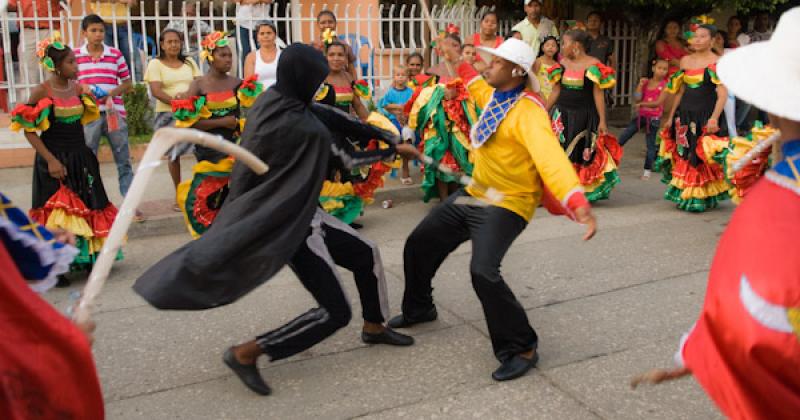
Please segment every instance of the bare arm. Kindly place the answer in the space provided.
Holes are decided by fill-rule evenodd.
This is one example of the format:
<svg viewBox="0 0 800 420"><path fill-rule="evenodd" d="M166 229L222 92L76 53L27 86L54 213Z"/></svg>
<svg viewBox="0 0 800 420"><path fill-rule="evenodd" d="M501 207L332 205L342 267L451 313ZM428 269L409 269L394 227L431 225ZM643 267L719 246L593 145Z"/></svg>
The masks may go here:
<svg viewBox="0 0 800 420"><path fill-rule="evenodd" d="M125 80L120 85L109 92L109 96L113 97L116 96L120 96L131 91L133 86L132 80L129 78Z"/></svg>
<svg viewBox="0 0 800 420"><path fill-rule="evenodd" d="M255 54L260 52L257 50L249 53L245 60L244 69L244 77L245 79L251 76L255 73L255 63L256 59Z"/></svg>
<svg viewBox="0 0 800 420"><path fill-rule="evenodd" d="M47 163L50 176L57 179L64 179L67 175L66 167L53 155L42 141L38 133L25 131L24 136L34 149ZM27 103L35 106L39 101L45 97L45 93L43 88L40 86L34 89Z"/></svg>
<svg viewBox="0 0 800 420"><path fill-rule="evenodd" d="M174 98L168 94L163 90L163 83L160 81L153 81L148 83L149 85L152 96L163 103L170 104Z"/></svg>
<svg viewBox="0 0 800 420"><path fill-rule="evenodd" d="M551 93L547 101L546 107L548 112L550 112L557 101L560 95L561 87L561 82L553 84Z"/></svg>
<svg viewBox="0 0 800 420"><path fill-rule="evenodd" d="M645 108L657 108L663 105L666 101L670 94L664 89L660 94L656 101L646 102L640 102L638 106Z"/></svg>
<svg viewBox="0 0 800 420"><path fill-rule="evenodd" d="M717 100L714 109L710 118L707 124L707 131L710 133L716 133L719 129L718 119L721 114L723 110L728 97L728 90L722 83L718 84L716 89L717 95Z"/></svg>
<svg viewBox="0 0 800 420"><path fill-rule="evenodd" d="M673 58L669 58L666 51L667 45L665 41L660 40L656 42L655 48L657 56L663 59L667 60L669 65L676 67L680 65L680 60Z"/></svg>
<svg viewBox="0 0 800 420"><path fill-rule="evenodd" d="M607 133L606 114L604 91L596 84L593 84L593 94L595 105L599 118L598 133L602 135Z"/></svg>
<svg viewBox="0 0 800 420"><path fill-rule="evenodd" d="M369 117L369 112L366 107L361 100L361 98L354 94L352 106L356 114L360 119L365 121Z"/></svg>

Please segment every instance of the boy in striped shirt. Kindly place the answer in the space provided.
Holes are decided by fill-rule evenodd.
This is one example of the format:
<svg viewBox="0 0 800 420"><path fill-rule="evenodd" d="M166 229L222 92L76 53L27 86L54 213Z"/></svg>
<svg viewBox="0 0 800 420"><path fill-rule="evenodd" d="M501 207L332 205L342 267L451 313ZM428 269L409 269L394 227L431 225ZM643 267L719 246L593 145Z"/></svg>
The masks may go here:
<svg viewBox="0 0 800 420"><path fill-rule="evenodd" d="M124 57L120 50L104 44L105 24L102 18L95 14L90 14L83 19L81 26L86 42L76 53L76 60L79 68L78 75L79 82L89 86L97 98L101 113L101 118L83 127L87 144L96 154L102 135L107 138L112 150L118 173L120 193L125 196L132 181L133 173L130 159L125 107L121 95L133 89L129 70ZM118 130L110 130L108 122L110 109L118 114ZM137 210L137 220L141 218Z"/></svg>

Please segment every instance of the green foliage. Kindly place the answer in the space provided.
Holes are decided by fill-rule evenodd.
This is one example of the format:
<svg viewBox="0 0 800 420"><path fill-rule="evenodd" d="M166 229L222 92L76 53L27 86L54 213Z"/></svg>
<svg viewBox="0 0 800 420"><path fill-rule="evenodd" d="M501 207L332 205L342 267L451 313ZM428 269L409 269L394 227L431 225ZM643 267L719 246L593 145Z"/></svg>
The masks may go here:
<svg viewBox="0 0 800 420"><path fill-rule="evenodd" d="M773 11L778 6L787 2L789 0L578 0L578 2L600 10L615 10L624 11L634 22L644 26L649 26L652 22L661 20L666 16L687 17L711 12L712 9L727 8L735 10L739 13L749 13L755 11Z"/></svg>
<svg viewBox="0 0 800 420"><path fill-rule="evenodd" d="M150 100L146 86L143 84L136 84L131 92L125 94L123 97L127 114L126 121L128 125L129 133L130 137L145 136L152 133L153 110L150 104Z"/></svg>

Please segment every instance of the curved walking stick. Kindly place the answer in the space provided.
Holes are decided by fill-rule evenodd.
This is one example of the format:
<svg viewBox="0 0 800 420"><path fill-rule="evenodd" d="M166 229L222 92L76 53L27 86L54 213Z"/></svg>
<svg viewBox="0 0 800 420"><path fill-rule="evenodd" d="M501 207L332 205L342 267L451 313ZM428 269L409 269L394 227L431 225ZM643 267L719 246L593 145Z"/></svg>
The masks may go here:
<svg viewBox="0 0 800 420"><path fill-rule="evenodd" d="M259 175L266 173L268 169L267 164L245 149L218 136L193 129L169 128L163 128L156 131L140 163L129 190L113 223L108 237L92 270L80 300L74 311L74 320L80 324L89 320L93 303L101 290L107 278L114 260L130 226L136 210L144 194L145 188L157 166L162 163L162 158L169 148L180 142L188 142L215 149L230 155L247 166Z"/></svg>

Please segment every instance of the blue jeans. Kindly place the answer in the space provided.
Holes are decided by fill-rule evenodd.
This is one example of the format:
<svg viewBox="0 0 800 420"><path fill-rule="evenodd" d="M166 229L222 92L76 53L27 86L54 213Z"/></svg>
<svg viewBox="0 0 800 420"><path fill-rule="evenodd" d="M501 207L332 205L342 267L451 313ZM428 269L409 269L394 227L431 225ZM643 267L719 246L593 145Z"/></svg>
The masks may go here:
<svg viewBox="0 0 800 420"><path fill-rule="evenodd" d="M110 24L105 24L105 36L104 43L110 46L114 46L119 49L125 59L130 71L135 69L136 77L136 81L139 82L143 80L143 67L141 62L141 58L138 53L137 47L134 44L134 51L131 51L129 42L130 34L129 35L127 24L120 24L116 26L117 37L117 41L115 44L114 34L115 26Z"/></svg>
<svg viewBox="0 0 800 420"><path fill-rule="evenodd" d="M132 181L133 175L128 142L128 128L124 118L119 117L119 130L109 133L105 111L100 118L84 126L84 133L87 146L96 154L98 150L101 137L104 136L108 139L117 168L118 174L120 192L123 197L126 195Z"/></svg>
<svg viewBox="0 0 800 420"><path fill-rule="evenodd" d="M241 62L242 70L244 69L244 65L247 55L253 50L257 49L256 42L254 38L256 34L255 31L239 26L239 39L241 43L241 53L239 58Z"/></svg>
<svg viewBox="0 0 800 420"><path fill-rule="evenodd" d="M660 125L660 118L654 117L643 117L637 116L632 119L628 126L624 129L619 138L619 142L620 146L624 146L632 137L632 136L638 132L640 127L647 129L645 136L646 144L646 156L644 166L644 170L651 170L657 154L656 141L657 132Z"/></svg>

